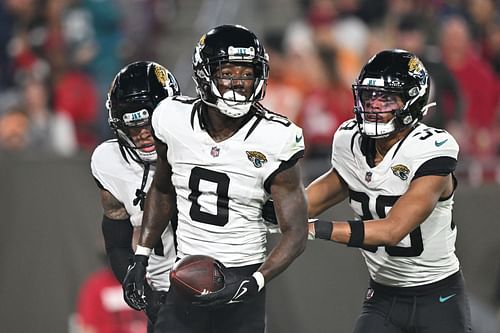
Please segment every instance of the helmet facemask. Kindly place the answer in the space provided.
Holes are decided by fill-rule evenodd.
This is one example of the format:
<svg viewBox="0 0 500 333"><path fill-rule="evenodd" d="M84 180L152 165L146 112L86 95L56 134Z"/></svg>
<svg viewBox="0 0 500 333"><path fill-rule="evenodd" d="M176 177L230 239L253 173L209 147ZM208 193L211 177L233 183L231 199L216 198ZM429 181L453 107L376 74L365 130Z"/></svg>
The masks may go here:
<svg viewBox="0 0 500 333"><path fill-rule="evenodd" d="M157 159L157 155L156 150L150 147L154 147L154 143L138 146L136 144L133 139L133 135L139 135L139 133L132 133L134 130L138 132L143 128L145 128L151 132L152 131L150 123L150 111L143 109L137 111L127 112L123 112L123 116L122 119L113 118L109 117L109 122L110 126L114 131L120 145L129 153L132 158L138 162L154 163Z"/></svg>
<svg viewBox="0 0 500 333"><path fill-rule="evenodd" d="M405 121L409 124L412 120L410 115L401 120L399 116L405 113L405 106L401 107L401 103L402 99L400 93L383 89L358 85L353 85L353 91L355 98L355 106L354 111L362 132L364 135L375 138L382 138L398 131L406 126ZM387 122L383 120L388 113L392 116Z"/></svg>
<svg viewBox="0 0 500 333"><path fill-rule="evenodd" d="M411 127L418 123L434 103L427 104L430 87L429 77L426 69L416 56L406 51L396 49L382 51L373 57L363 68L353 87L354 103L354 110L361 133L371 138L382 138ZM390 113L394 116L388 121L384 114ZM370 105L370 101L377 101L376 105ZM386 121L379 121L382 116Z"/></svg>
<svg viewBox="0 0 500 333"><path fill-rule="evenodd" d="M258 40L251 32L240 26L221 26L203 36L195 49L193 56L193 66L194 72L193 76L199 96L205 104L218 109L223 114L232 118L238 118L247 114L253 104L263 99L265 95L269 69L268 64L268 56ZM228 64L238 66L250 66L253 70L253 76L231 77L223 74L223 70ZM243 87L251 86L251 91L245 91ZM221 92L221 86L227 87L227 91ZM252 80L251 84L242 82ZM223 84L222 80L229 80ZM241 40L238 36L242 36Z"/></svg>

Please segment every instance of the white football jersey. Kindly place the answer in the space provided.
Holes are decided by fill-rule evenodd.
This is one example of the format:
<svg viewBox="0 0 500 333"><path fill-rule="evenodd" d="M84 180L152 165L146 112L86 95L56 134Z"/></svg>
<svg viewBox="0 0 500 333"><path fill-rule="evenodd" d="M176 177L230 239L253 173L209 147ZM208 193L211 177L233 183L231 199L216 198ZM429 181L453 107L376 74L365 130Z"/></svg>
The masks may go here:
<svg viewBox="0 0 500 333"><path fill-rule="evenodd" d="M132 203L136 196L136 190L140 188L144 171L143 166L129 158L130 163L127 163L121 154L117 140L108 140L99 145L95 150L91 159L91 168L93 176L98 180L101 185L123 204L130 217L130 220L133 227L141 227L143 212L139 206ZM170 285L169 277L169 273L175 261L176 255L175 251L173 230L171 224L166 228L161 237L161 245L156 246L149 259L147 269L147 278L152 288L156 290L162 290L167 291ZM151 184L154 173L154 166L151 166L144 192L147 192Z"/></svg>
<svg viewBox="0 0 500 333"><path fill-rule="evenodd" d="M231 137L221 142L215 142L203 127L199 109L201 102L176 97L163 100L153 114L152 124L156 137L167 144L167 157L173 171L172 180L176 190L178 214L178 223L177 236L179 257L195 254L210 255L229 267L249 265L264 262L266 255L266 226L262 218L262 206L270 196L271 181L284 162L293 161L303 155L304 147L302 130L282 116L262 110L248 121Z"/></svg>
<svg viewBox="0 0 500 333"><path fill-rule="evenodd" d="M435 174L443 174L443 170L453 171L458 155L459 148L454 138L444 130L433 128L421 123L404 139L394 145L377 166L370 167L364 152L367 139L362 139L356 121L351 120L344 123L336 132L333 140L332 165L348 185L350 206L362 220L384 218L394 204L407 190L412 180L416 177ZM388 286L405 287L416 286L436 282L456 272L459 268L459 262L455 254L455 243L457 230L452 221L453 194L451 197L438 202L430 216L396 246L374 247L375 252L362 249L362 253L366 262L371 277L374 281Z"/></svg>

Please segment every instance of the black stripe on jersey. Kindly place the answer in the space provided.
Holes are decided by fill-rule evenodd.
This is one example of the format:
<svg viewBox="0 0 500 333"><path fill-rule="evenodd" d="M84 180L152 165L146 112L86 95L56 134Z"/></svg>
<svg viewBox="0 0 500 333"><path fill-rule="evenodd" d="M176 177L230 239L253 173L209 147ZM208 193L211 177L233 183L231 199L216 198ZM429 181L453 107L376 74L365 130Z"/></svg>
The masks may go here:
<svg viewBox="0 0 500 333"><path fill-rule="evenodd" d="M259 117L256 118L258 119L256 119L247 133L244 139L245 141L255 129L259 123L260 123L263 118Z"/></svg>
<svg viewBox="0 0 500 333"><path fill-rule="evenodd" d="M301 158L304 156L304 150L301 150L296 153L287 161L282 162L278 168L265 180L264 185L264 189L269 193L271 193L270 187L275 176L279 173L285 170L294 166L299 160Z"/></svg>
<svg viewBox="0 0 500 333"><path fill-rule="evenodd" d="M374 163L375 153L375 139L373 139L369 137L363 136L361 140L360 148L362 153L365 157L365 159L367 163L371 168L375 167L375 161ZM359 132L356 132L352 139L351 144L351 149L354 156L353 145L354 147L354 139Z"/></svg>
<svg viewBox="0 0 500 333"><path fill-rule="evenodd" d="M93 177L95 182L96 182L97 185L99 189L104 190L106 190L99 180L97 178Z"/></svg>
<svg viewBox="0 0 500 333"><path fill-rule="evenodd" d="M198 114L198 119L200 128L205 129L204 125L201 118L201 112L202 104L201 99L200 101L193 105L193 106L190 119L192 119L190 121L192 129L194 130L194 122L196 114Z"/></svg>
<svg viewBox="0 0 500 333"><path fill-rule="evenodd" d="M355 138L356 138L358 134L360 134L359 132L355 132L352 137L351 140L350 148L353 155L353 156L355 155L354 150ZM363 144L361 144L361 149L364 154L363 149Z"/></svg>
<svg viewBox="0 0 500 333"><path fill-rule="evenodd" d="M443 156L441 157L437 157L429 160L423 163L418 169L415 174L413 178L414 179L424 176L432 175L441 176L445 176L453 172L456 168L457 164L457 160L451 157Z"/></svg>

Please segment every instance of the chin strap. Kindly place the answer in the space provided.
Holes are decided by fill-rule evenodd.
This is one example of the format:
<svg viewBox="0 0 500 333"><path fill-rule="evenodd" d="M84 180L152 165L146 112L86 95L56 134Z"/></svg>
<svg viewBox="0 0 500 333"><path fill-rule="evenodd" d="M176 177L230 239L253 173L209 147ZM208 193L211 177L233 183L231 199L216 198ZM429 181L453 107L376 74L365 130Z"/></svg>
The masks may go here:
<svg viewBox="0 0 500 333"><path fill-rule="evenodd" d="M425 116L430 108L436 106L437 104L436 102L432 102L426 105L422 108L422 115Z"/></svg>
<svg viewBox="0 0 500 333"><path fill-rule="evenodd" d="M139 204L142 211L144 210L144 204L146 196L146 194L144 191L149 173L150 167L150 163L144 163L144 170L140 189L137 189L135 193L136 197L133 201L133 205L136 206Z"/></svg>

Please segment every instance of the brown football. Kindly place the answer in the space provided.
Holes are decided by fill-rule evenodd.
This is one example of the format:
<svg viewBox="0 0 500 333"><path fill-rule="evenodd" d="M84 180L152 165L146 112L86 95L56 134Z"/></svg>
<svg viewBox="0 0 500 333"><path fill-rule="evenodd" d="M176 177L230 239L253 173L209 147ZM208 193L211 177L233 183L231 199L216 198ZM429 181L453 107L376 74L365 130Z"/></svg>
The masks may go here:
<svg viewBox="0 0 500 333"><path fill-rule="evenodd" d="M224 278L215 259L209 256L201 255L191 255L183 258L175 263L170 273L171 286L177 291L188 297L190 297L220 290L224 285Z"/></svg>

